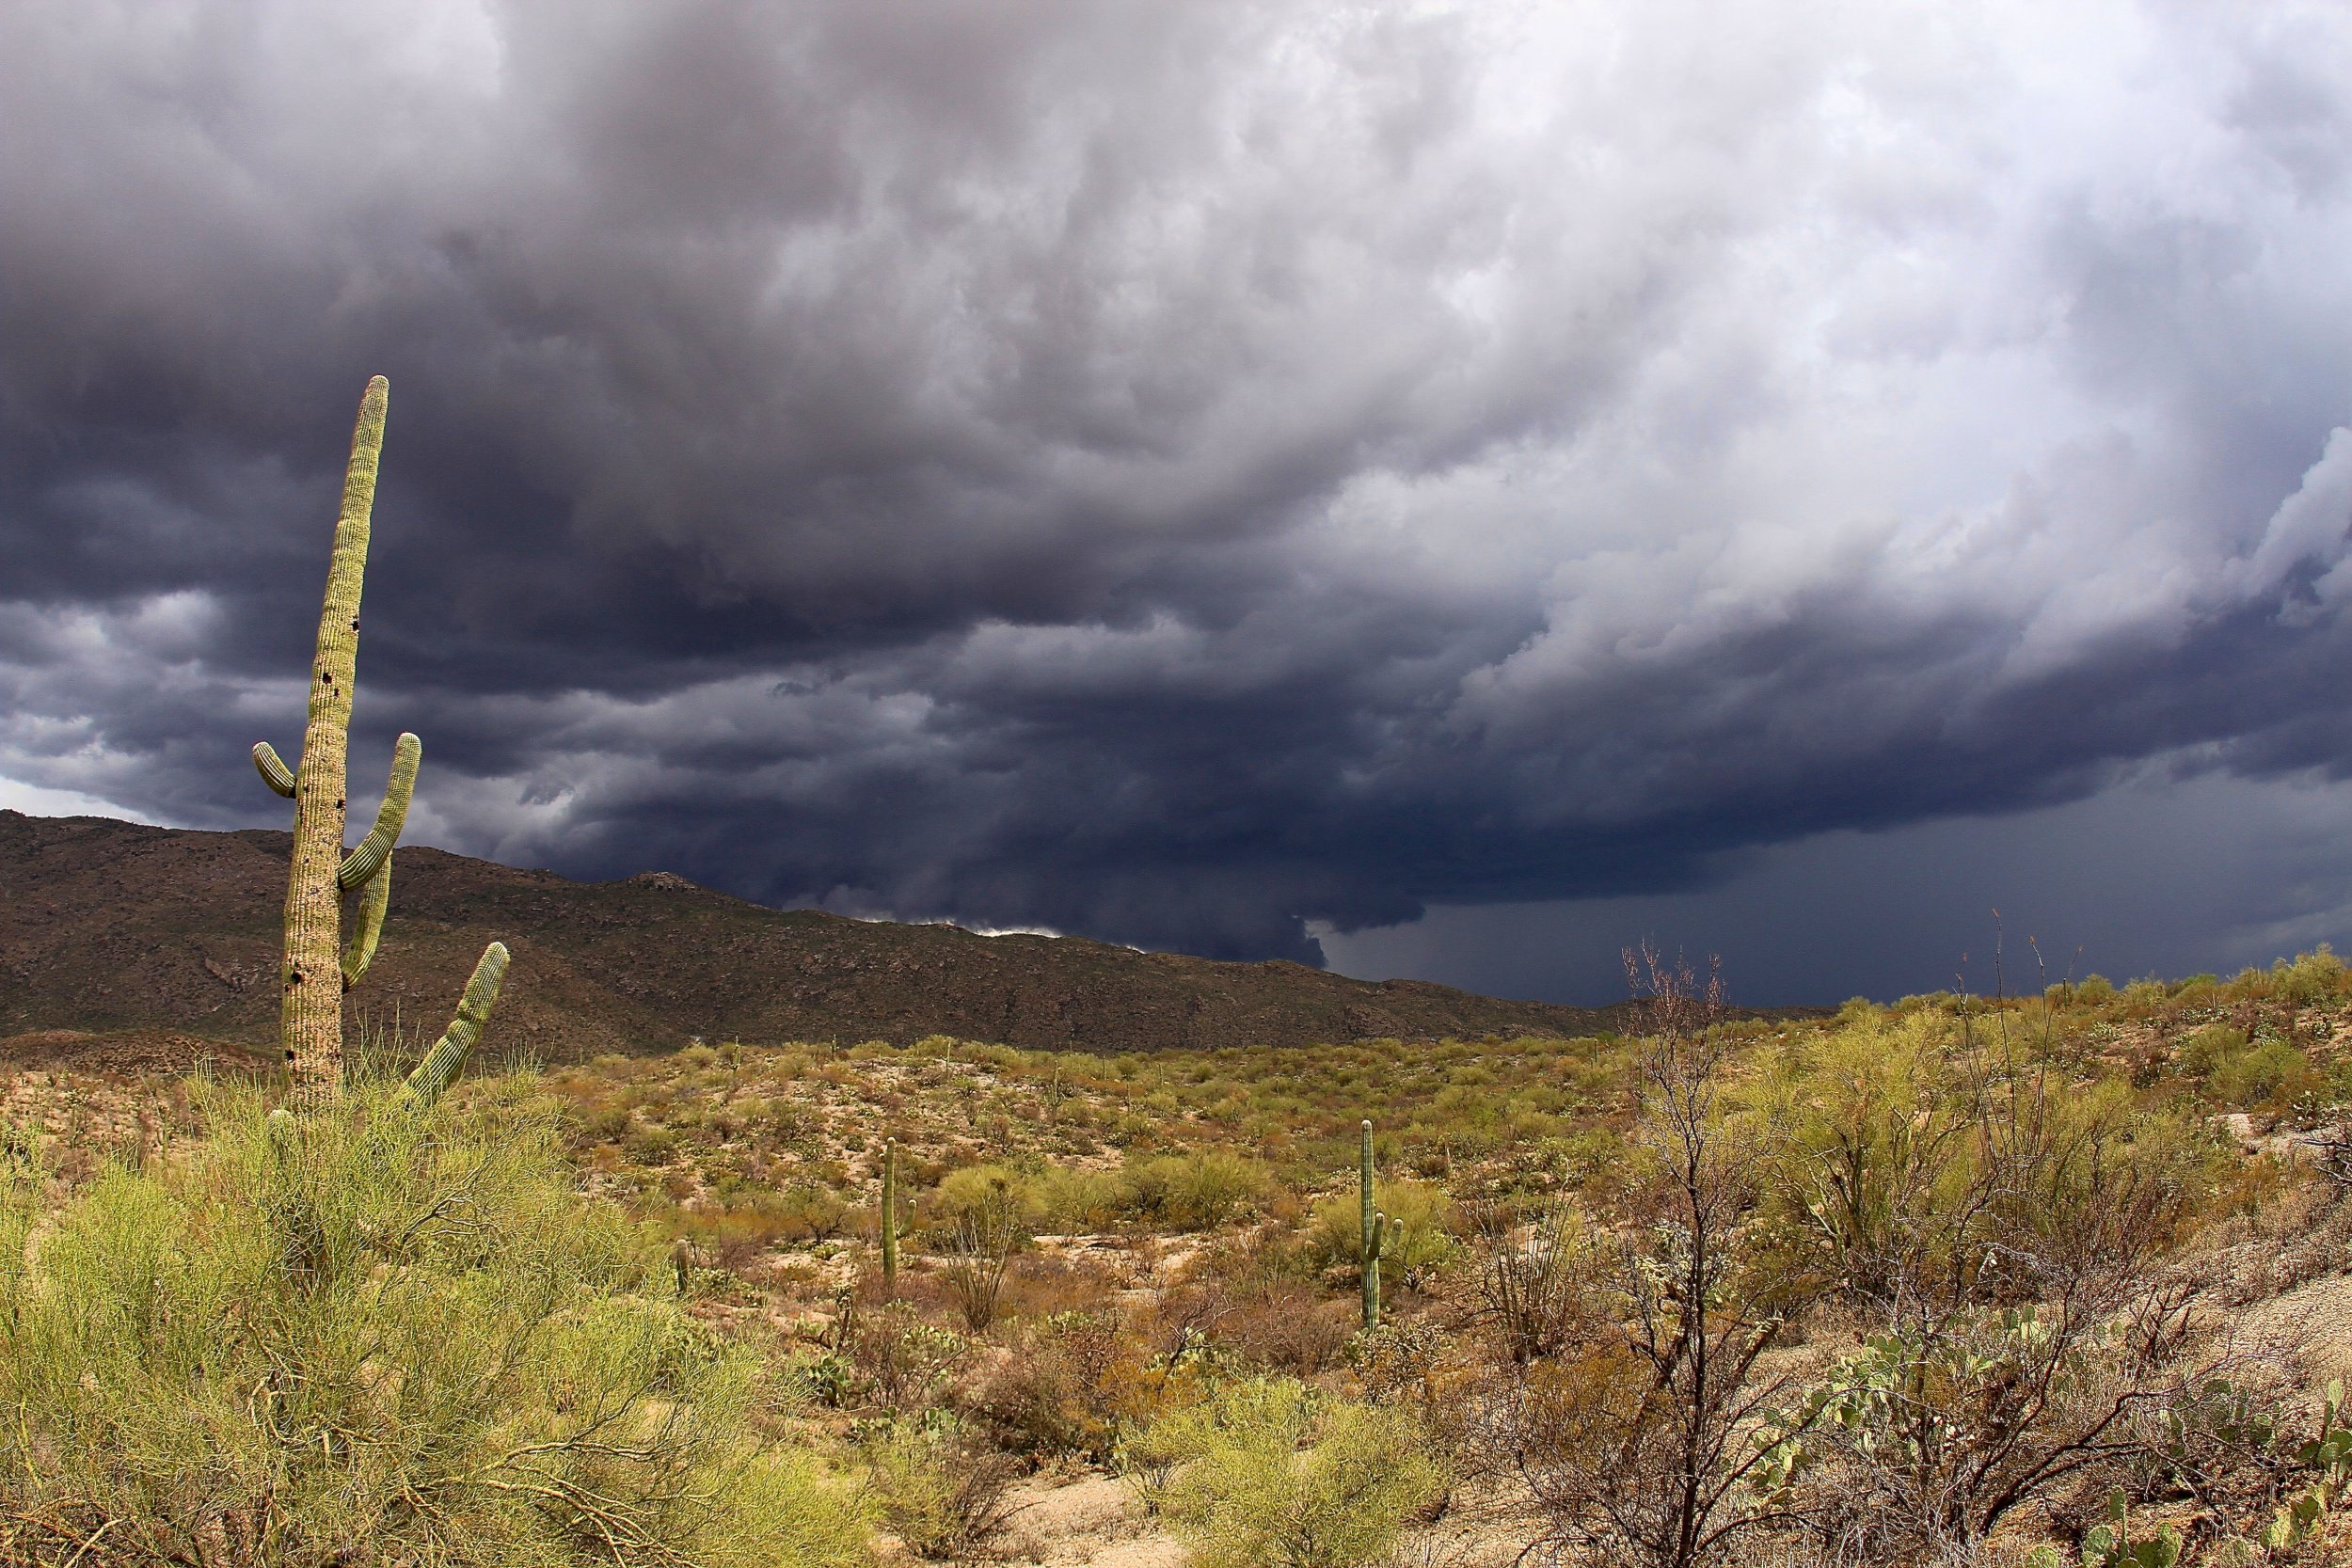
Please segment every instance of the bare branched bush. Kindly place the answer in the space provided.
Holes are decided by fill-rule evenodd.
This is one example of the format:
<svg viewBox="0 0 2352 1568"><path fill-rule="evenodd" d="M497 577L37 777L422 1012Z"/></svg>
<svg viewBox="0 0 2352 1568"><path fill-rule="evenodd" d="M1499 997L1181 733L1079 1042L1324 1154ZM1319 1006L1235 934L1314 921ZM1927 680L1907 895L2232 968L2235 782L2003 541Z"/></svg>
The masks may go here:
<svg viewBox="0 0 2352 1568"><path fill-rule="evenodd" d="M969 1354L970 1344L962 1335L924 1320L916 1304L901 1299L875 1302L855 1291L844 1293L834 1325L834 1351L850 1365L852 1393L865 1394L882 1408L896 1412L917 1411L933 1403L946 1381Z"/></svg>
<svg viewBox="0 0 2352 1568"><path fill-rule="evenodd" d="M1026 1237L1019 1201L1004 1181L997 1180L979 1197L957 1212L947 1227L946 1262L941 1275L972 1333L983 1333L994 1323L1010 1257Z"/></svg>
<svg viewBox="0 0 2352 1568"><path fill-rule="evenodd" d="M930 1418L888 1423L866 1443L869 1480L885 1523L916 1556L932 1560L965 1561L985 1556L1020 1511L1011 1491L1024 1467L1018 1459L989 1442L985 1435L964 1422L936 1413Z"/></svg>
<svg viewBox="0 0 2352 1568"><path fill-rule="evenodd" d="M1569 1200L1553 1194L1522 1211L1498 1203L1479 1213L1477 1227L1480 1304L1502 1354L1516 1369L1562 1353L1591 1332L1588 1272L1593 1257L1581 1215Z"/></svg>
<svg viewBox="0 0 2352 1568"><path fill-rule="evenodd" d="M1768 1498L1779 1449L1752 1441L1758 1423L1788 1385L1758 1370L1763 1354L1804 1296L1804 1281L1751 1241L1748 1223L1763 1164L1757 1127L1735 1124L1728 1102L1721 987L1645 952L1627 964L1645 1003L1641 1117L1634 1143L1648 1166L1636 1187L1634 1222L1590 1277L1587 1314L1610 1329L1565 1355L1534 1361L1516 1382L1506 1420L1521 1471L1551 1519L1551 1544L1586 1545L1610 1560L1686 1568L1729 1560L1745 1535L1777 1517Z"/></svg>
<svg viewBox="0 0 2352 1568"><path fill-rule="evenodd" d="M1310 1286L1279 1282L1229 1292L1211 1335L1211 1341L1252 1367L1306 1377L1317 1376L1339 1363L1358 1323L1352 1307L1329 1301Z"/></svg>
<svg viewBox="0 0 2352 1568"><path fill-rule="evenodd" d="M2311 1139L2316 1165L2327 1178L2341 1189L2352 1189L2352 1120L2341 1120L2315 1132Z"/></svg>
<svg viewBox="0 0 2352 1568"><path fill-rule="evenodd" d="M979 1387L973 1407L1006 1445L1039 1457L1073 1456L1106 1464L1115 1451L1131 1400L1148 1384L1165 1376L1150 1341L1115 1312L1070 1310L1027 1324Z"/></svg>

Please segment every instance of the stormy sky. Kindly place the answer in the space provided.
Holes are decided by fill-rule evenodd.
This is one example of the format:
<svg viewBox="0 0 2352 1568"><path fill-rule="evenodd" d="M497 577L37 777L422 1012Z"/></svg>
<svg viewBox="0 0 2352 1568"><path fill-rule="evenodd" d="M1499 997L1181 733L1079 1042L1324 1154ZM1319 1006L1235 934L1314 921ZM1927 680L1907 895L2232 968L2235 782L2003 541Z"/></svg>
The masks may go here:
<svg viewBox="0 0 2352 1568"><path fill-rule="evenodd" d="M1743 1001L1830 1000L1988 981L1994 932L2079 973L2229 968L2352 933L2352 12L2336 4L1291 3L878 0L834 4L17 0L0 10L0 804L212 827L283 824L245 757L259 737L293 749L351 411L370 372L393 387L360 655L355 804L405 727L427 746L410 839L591 878L663 866L765 903L1064 931L1223 957L1282 957L1570 1000L1609 1000L1628 940L1717 951Z"/></svg>

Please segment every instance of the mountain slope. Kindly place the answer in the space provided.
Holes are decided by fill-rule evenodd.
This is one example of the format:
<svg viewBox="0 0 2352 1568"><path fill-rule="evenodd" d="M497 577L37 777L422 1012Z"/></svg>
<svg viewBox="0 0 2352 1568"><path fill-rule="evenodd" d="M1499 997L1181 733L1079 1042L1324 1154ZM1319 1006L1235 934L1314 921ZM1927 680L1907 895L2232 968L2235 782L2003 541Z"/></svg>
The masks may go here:
<svg viewBox="0 0 2352 1568"><path fill-rule="evenodd" d="M1361 982L1288 962L1232 963L1133 950L1084 939L978 935L948 926L911 926L764 909L661 873L591 884L417 847L397 853L391 907L376 964L350 999L354 1017L437 1032L485 942L502 939L515 956L490 1043L552 1059L672 1049L690 1039L908 1041L934 1032L1037 1049L1128 1050L1290 1045L1357 1038L1585 1034L1608 1027L1609 1012L1486 998L1420 981ZM173 1032L266 1048L276 1031L275 972L289 840L285 832L172 831L94 817L40 818L0 809L0 1039L35 1031Z"/></svg>

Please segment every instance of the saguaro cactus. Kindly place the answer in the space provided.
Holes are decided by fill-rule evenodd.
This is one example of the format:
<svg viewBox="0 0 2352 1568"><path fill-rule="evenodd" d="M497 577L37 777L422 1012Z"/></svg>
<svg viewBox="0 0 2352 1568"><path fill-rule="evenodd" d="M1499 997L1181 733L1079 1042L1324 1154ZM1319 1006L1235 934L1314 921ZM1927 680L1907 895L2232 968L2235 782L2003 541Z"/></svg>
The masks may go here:
<svg viewBox="0 0 2352 1568"><path fill-rule="evenodd" d="M372 830L355 849L344 853L348 731L353 701L361 594L389 387L379 374L366 388L355 427L311 670L307 722L297 768L290 770L266 740L253 747L254 766L272 789L296 802L292 860L283 916L284 942L281 971L281 1041L297 1098L312 1101L339 1093L342 1072L342 995L366 973L375 952L389 895L391 852L405 823L422 749L413 733L399 736L384 800ZM479 961L453 1022L412 1074L403 1095L419 1107L430 1103L462 1066L495 1002L508 958L504 945L493 942ZM341 943L342 896L356 889L361 895L349 943Z"/></svg>
<svg viewBox="0 0 2352 1568"><path fill-rule="evenodd" d="M880 1227L882 1275L886 1286L894 1287L898 1269L898 1218L897 1196L897 1167L895 1140L886 1140L883 1151Z"/></svg>
<svg viewBox="0 0 2352 1568"><path fill-rule="evenodd" d="M1359 1177L1359 1276L1362 1327L1368 1331L1378 1328L1380 1307L1380 1259L1391 1231L1389 1217L1375 1211L1373 1125L1368 1117L1360 1123Z"/></svg>

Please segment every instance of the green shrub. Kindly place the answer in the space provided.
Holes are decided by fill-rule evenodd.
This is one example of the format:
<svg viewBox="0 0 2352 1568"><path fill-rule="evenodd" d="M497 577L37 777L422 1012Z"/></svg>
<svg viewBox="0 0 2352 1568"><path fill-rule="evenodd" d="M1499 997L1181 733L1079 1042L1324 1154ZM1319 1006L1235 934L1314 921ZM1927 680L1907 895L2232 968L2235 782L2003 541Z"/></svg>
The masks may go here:
<svg viewBox="0 0 2352 1568"><path fill-rule="evenodd" d="M1021 1172L1001 1164L991 1164L950 1170L940 1181L930 1204L930 1227L940 1244L947 1244L960 1225L985 1216L992 1225L1009 1219L1024 1238L1042 1227L1049 1217L1041 1185Z"/></svg>
<svg viewBox="0 0 2352 1568"><path fill-rule="evenodd" d="M1126 1190L1117 1172L1056 1166L1032 1180L1041 1230L1060 1234L1098 1233L1114 1227L1126 1213Z"/></svg>
<svg viewBox="0 0 2352 1568"><path fill-rule="evenodd" d="M1140 1223L1163 1229L1194 1231L1216 1228L1238 1217L1263 1200L1273 1189L1272 1178L1259 1163L1228 1152L1211 1151L1155 1157L1130 1164L1122 1174L1127 1216Z"/></svg>
<svg viewBox="0 0 2352 1568"><path fill-rule="evenodd" d="M982 1553L1003 1530L1015 1511L1009 1495L1023 1467L1018 1460L989 1443L982 1434L954 1417L932 1411L925 1418L884 1422L868 1434L865 1447L870 1484L885 1522L912 1552L925 1559L966 1560Z"/></svg>
<svg viewBox="0 0 2352 1568"><path fill-rule="evenodd" d="M654 1124L636 1128L624 1139L624 1148L634 1162L650 1166L666 1164L679 1147L678 1132L670 1125Z"/></svg>
<svg viewBox="0 0 2352 1568"><path fill-rule="evenodd" d="M2222 1060L2245 1048L2249 1040L2243 1031L2225 1023L2210 1023L2183 1037L2176 1051L2183 1069L2201 1081L2209 1079Z"/></svg>
<svg viewBox="0 0 2352 1568"><path fill-rule="evenodd" d="M2282 959L2273 965L2274 995L2295 1006L2311 1006L2331 1002L2343 995L2347 987L2346 965L2323 942L2316 950L2290 961Z"/></svg>
<svg viewBox="0 0 2352 1568"><path fill-rule="evenodd" d="M1242 1216L1270 1197L1276 1188L1272 1176L1261 1163L1222 1149L1134 1158L1115 1172L1051 1167L1033 1173L995 1164L961 1168L942 1179L931 1206L943 1233L992 1202L998 1192L1010 1195L1025 1233L1094 1232L1127 1223L1172 1232L1214 1229Z"/></svg>
<svg viewBox="0 0 2352 1568"><path fill-rule="evenodd" d="M1256 1380L1227 1385L1204 1402L1178 1410L1147 1427L1131 1445L1131 1459L1149 1498L1191 1552L1196 1568L1359 1568L1389 1559L1408 1518L1442 1494L1447 1479L1418 1422L1404 1410L1326 1401L1295 1380Z"/></svg>
<svg viewBox="0 0 2352 1568"><path fill-rule="evenodd" d="M1460 1249L1453 1233L1457 1218L1454 1207L1439 1186L1412 1179L1375 1180L1375 1208L1388 1216L1393 1249L1382 1254L1410 1279L1453 1261ZM1356 1266L1362 1245L1359 1200L1352 1191L1321 1200L1314 1208L1309 1242L1320 1267Z"/></svg>
<svg viewBox="0 0 2352 1568"><path fill-rule="evenodd" d="M492 1095L420 1119L396 1113L385 1092L364 1088L297 1121L241 1091L204 1094L205 1133L138 1170L108 1169L39 1226L34 1180L8 1180L0 1246L0 1509L15 1520L17 1556L64 1558L103 1524L109 1560L331 1563L857 1563L866 1560L862 1511L795 1454L758 1440L749 1419L761 1393L756 1364L683 1312L660 1245L611 1210L580 1198L556 1155L553 1119Z"/></svg>
<svg viewBox="0 0 2352 1568"><path fill-rule="evenodd" d="M2220 1101L2244 1108L2292 1100L2297 1094L2317 1087L2320 1080L2301 1053L2284 1040L2273 1038L2258 1041L2223 1058L2215 1067L2208 1080L2208 1087Z"/></svg>

